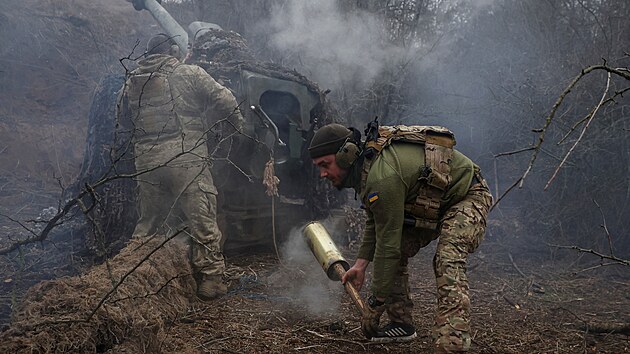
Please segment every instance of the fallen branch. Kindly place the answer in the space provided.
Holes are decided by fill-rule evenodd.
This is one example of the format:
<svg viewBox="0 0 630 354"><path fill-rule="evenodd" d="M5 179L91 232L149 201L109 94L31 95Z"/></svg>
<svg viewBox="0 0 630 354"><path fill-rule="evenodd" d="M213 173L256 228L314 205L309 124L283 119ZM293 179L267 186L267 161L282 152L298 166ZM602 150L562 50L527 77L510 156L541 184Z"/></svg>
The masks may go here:
<svg viewBox="0 0 630 354"><path fill-rule="evenodd" d="M590 322L583 319L570 310L563 307L556 308L558 309L564 310L573 316L583 324L582 328L587 332L612 334L615 333L619 334L630 335L630 323L618 323Z"/></svg>
<svg viewBox="0 0 630 354"><path fill-rule="evenodd" d="M572 249L577 251L581 253L585 253L592 254L601 258L609 260L615 262L614 264L624 265L626 266L630 266L630 260L621 259L613 255L606 255L591 249L587 249L576 246L569 246L550 244L547 243L548 246L563 249Z"/></svg>
<svg viewBox="0 0 630 354"><path fill-rule="evenodd" d="M341 338L329 337L323 335L311 330L305 329L305 331L309 333L324 339L334 341L339 341L353 344L361 346L364 351L365 347L364 343L362 343L355 341L345 339Z"/></svg>
<svg viewBox="0 0 630 354"><path fill-rule="evenodd" d="M607 227L605 216L600 206L596 201L597 200L593 199L594 204L598 207L598 211L599 210L602 217L602 224L601 226L604 230L606 234L609 246L609 249L610 255L613 255L613 249L612 240L611 236Z"/></svg>

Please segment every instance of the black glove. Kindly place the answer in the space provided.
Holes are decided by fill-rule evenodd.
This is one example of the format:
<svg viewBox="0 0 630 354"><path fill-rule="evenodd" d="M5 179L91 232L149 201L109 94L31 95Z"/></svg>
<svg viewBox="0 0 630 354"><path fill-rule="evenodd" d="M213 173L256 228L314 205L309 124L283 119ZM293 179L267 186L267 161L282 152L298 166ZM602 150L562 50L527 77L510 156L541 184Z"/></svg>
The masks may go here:
<svg viewBox="0 0 630 354"><path fill-rule="evenodd" d="M380 318L385 310L385 303L376 299L377 298L373 295L368 298L367 303L366 309L363 315L361 322L361 326L363 334L365 335L368 340L377 335L379 327Z"/></svg>

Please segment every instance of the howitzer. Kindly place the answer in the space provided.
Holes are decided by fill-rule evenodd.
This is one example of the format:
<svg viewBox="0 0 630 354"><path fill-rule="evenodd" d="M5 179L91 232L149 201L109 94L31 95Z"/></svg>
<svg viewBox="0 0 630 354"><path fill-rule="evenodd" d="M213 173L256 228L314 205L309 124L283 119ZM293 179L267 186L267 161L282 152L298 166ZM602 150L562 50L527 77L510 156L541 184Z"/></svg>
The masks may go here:
<svg viewBox="0 0 630 354"><path fill-rule="evenodd" d="M318 175L312 167L307 147L317 127L331 122L337 111L316 84L297 72L272 63L257 60L239 33L223 30L219 24L196 21L184 26L180 25L157 0L128 0L137 11L149 11L166 34L176 40L180 50L188 50L187 63L199 66L232 92L237 99L244 122L238 141L213 156L213 180L219 192L217 196L217 220L225 240L224 251L230 254L270 249L274 240L284 240L294 225L322 217L339 206L344 196L330 193L331 187L319 180ZM117 90L122 87L125 78L116 73L104 78L102 88L94 97L88 125L88 144L80 176L67 191L69 196L87 183L92 183L111 171L124 174L133 172L134 150L125 148L134 123L125 117L115 118ZM103 192L102 207L96 218L104 235L108 235L105 244L122 244L130 237L136 223L135 180L113 181ZM263 186L267 162L273 160L275 176L279 179L278 197L271 201ZM116 146L117 159L111 159L111 146ZM214 150L213 139L208 139L209 149ZM111 165L111 161L118 161L115 170ZM91 232L87 239L97 239ZM274 223L273 219L286 221Z"/></svg>
<svg viewBox="0 0 630 354"><path fill-rule="evenodd" d="M326 273L330 280L340 281L350 267L348 263L344 258L338 249L324 226L318 222L311 222L304 228L303 233L312 252ZM346 282L344 285L346 291L350 296L359 313L363 316L365 311L365 304L359 293L350 282Z"/></svg>

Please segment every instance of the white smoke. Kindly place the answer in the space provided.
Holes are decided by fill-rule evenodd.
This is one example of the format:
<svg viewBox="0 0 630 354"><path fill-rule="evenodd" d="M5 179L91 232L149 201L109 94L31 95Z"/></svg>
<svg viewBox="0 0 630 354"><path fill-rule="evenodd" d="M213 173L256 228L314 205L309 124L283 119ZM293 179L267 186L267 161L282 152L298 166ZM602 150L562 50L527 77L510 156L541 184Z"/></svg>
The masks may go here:
<svg viewBox="0 0 630 354"><path fill-rule="evenodd" d="M290 233L288 240L282 244L281 251L281 258L284 265L290 269L295 277L290 280L288 276L285 280L291 284L285 284L287 295L295 303L308 312L317 315L333 314L338 311L340 305L343 288L340 282L329 280L323 269L319 264L307 245L302 232L302 228L295 228Z"/></svg>
<svg viewBox="0 0 630 354"><path fill-rule="evenodd" d="M271 41L273 46L303 64L305 73L325 88L342 88L349 82L363 84L368 83L378 75L388 63L400 56L403 50L385 41L382 22L372 15L364 11L342 12L336 0L325 0L315 1L297 0L288 2L285 6L274 6L269 26L272 32Z"/></svg>
<svg viewBox="0 0 630 354"><path fill-rule="evenodd" d="M435 45L443 47L451 42L450 32L440 36L439 40L423 43L405 43L404 47L394 44L388 37L387 23L376 15L356 8L349 11L343 11L338 0L322 0L316 1L295 0L278 2L272 7L271 18L260 31L270 32L271 46L280 51L282 57L302 66L298 69L325 89L342 90L346 88L362 89L371 84L375 78L386 70L394 70L411 62L425 59L427 52L436 51ZM449 0L436 3L434 11L445 14L452 12L456 8L469 8L469 17L475 12L492 4L497 0Z"/></svg>

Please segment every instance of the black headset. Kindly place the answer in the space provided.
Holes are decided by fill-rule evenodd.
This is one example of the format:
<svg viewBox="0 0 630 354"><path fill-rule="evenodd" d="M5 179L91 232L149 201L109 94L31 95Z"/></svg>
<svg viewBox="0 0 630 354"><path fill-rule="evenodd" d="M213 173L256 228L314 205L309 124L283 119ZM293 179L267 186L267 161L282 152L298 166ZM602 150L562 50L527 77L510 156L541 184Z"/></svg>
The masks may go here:
<svg viewBox="0 0 630 354"><path fill-rule="evenodd" d="M348 137L342 145L335 155L336 159L336 163L340 168L345 169L349 169L360 156L361 156L362 150L359 145L361 140L361 132L353 127L347 128L352 131L352 136Z"/></svg>

